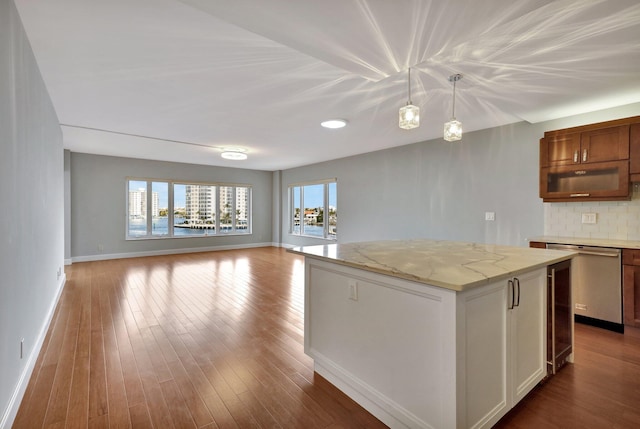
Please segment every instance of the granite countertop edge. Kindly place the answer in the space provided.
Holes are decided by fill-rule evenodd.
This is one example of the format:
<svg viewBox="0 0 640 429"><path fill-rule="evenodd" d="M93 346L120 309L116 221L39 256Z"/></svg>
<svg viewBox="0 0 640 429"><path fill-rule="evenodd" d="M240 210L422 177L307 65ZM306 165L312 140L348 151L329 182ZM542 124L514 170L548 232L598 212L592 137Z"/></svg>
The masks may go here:
<svg viewBox="0 0 640 429"><path fill-rule="evenodd" d="M311 258L367 271L459 292L463 292L476 287L517 276L523 273L564 261L572 258L576 253L558 250L532 249L524 247L483 245L475 243L467 243L427 240L418 241L408 240L403 241L391 240L386 241L308 246L304 246L287 249L288 252ZM451 245L476 246L481 249L486 248L502 251L506 250L510 253L516 254L518 258L523 258L528 262L521 262L508 269L502 267L499 261L491 261L488 266L493 273L488 274L473 270L471 275L464 265L448 262L443 262L438 266L439 272L434 275L425 274L424 270L420 267L414 269L396 266L392 263L385 265L386 260L384 256L379 257L371 262L344 258L338 255L341 249L347 249L346 254L355 250L366 253L367 246L379 246L389 243L397 247L401 246L403 242L408 244L407 249L402 249L403 255L422 257L421 252L431 244L436 247L451 243ZM449 269L455 270L449 277L459 277L450 281L445 278ZM465 258L456 254L446 255L445 250L445 258ZM420 245L417 249L412 247L416 242ZM459 276L460 271L463 271L462 280ZM426 261L432 256L426 255ZM478 261L471 261L472 264Z"/></svg>

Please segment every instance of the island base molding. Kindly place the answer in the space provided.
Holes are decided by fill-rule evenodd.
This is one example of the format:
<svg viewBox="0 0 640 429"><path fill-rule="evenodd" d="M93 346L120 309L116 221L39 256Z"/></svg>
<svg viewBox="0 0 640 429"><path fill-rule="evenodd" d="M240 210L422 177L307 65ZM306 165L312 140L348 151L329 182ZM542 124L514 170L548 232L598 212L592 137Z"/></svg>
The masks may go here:
<svg viewBox="0 0 640 429"><path fill-rule="evenodd" d="M426 427L431 428L418 418L390 399L384 396L367 384L357 379L347 372L327 361L326 366L319 363L320 359L314 359L314 371L332 384L368 411L385 424L391 428L407 427L412 428L421 428Z"/></svg>

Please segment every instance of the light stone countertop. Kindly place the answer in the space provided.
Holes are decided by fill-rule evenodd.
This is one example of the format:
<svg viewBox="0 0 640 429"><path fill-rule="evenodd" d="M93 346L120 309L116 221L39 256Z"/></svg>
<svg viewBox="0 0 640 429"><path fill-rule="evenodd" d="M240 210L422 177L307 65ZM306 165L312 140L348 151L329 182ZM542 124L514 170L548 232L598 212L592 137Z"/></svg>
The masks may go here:
<svg viewBox="0 0 640 429"><path fill-rule="evenodd" d="M640 241L630 240L606 239L597 239L589 238L571 237L549 236L541 236L529 238L529 242L539 242L588 246L627 249L640 249Z"/></svg>
<svg viewBox="0 0 640 429"><path fill-rule="evenodd" d="M528 271L572 258L576 253L565 251L459 242L419 239L421 240L396 240L308 246L297 247L287 250L290 252L343 265L458 291L468 290L473 287L516 276Z"/></svg>

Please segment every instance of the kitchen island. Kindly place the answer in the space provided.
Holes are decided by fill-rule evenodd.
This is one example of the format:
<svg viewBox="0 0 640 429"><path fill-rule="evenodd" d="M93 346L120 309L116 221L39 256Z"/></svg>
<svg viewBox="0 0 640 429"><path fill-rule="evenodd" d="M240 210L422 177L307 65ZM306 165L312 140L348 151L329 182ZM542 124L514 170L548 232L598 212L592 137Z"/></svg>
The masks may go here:
<svg viewBox="0 0 640 429"><path fill-rule="evenodd" d="M431 240L400 240L298 247L289 251L305 256L305 352L314 359L314 369L391 428L472 428L491 427L546 375L546 266L572 258L571 252Z"/></svg>

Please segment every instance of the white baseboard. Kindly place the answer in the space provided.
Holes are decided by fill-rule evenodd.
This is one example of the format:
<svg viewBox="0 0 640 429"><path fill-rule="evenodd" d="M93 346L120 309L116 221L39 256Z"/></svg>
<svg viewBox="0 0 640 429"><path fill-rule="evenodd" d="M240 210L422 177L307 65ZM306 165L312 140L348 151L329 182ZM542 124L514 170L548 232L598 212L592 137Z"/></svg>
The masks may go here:
<svg viewBox="0 0 640 429"><path fill-rule="evenodd" d="M169 249L152 251L134 252L78 256L72 257L72 262L83 262L107 260L114 259L133 258L137 257L156 256L204 252L241 249L263 247L279 247L276 243L267 242L265 243L256 243L237 245L214 246L208 247Z"/></svg>
<svg viewBox="0 0 640 429"><path fill-rule="evenodd" d="M9 402L5 413L0 421L0 429L9 429L13 424L28 384L32 375L37 359L39 355L60 297L66 281L66 276L63 272L60 281L57 287L56 295L50 307L31 353L21 374L18 382Z"/></svg>

